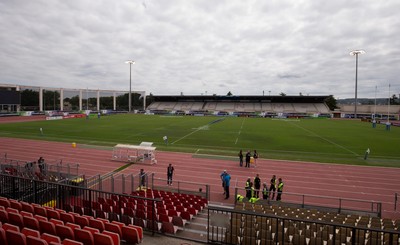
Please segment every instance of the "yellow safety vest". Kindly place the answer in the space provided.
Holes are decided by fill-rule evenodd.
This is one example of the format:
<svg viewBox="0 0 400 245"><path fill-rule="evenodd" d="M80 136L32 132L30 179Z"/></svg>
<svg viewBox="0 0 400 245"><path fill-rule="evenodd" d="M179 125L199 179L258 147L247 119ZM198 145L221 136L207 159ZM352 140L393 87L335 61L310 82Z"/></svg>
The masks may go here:
<svg viewBox="0 0 400 245"><path fill-rule="evenodd" d="M278 187L278 191L282 191L284 186L284 183L282 182L280 183L279 183Z"/></svg>

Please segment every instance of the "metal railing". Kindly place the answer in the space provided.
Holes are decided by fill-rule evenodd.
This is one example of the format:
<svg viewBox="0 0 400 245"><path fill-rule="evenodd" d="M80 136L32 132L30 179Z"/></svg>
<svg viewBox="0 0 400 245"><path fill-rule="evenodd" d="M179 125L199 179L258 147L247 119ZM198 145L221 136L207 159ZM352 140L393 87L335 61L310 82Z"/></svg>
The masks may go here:
<svg viewBox="0 0 400 245"><path fill-rule="evenodd" d="M293 244L360 244L399 244L400 232L393 229L369 228L366 226L358 226L331 221L327 221L315 219L311 220L285 216L280 216L259 212L243 210L234 210L226 208L208 206L207 242L214 244L284 244L288 243Z"/></svg>
<svg viewBox="0 0 400 245"><path fill-rule="evenodd" d="M382 211L382 206L381 202L361 200L357 199L334 197L316 195L304 194L293 193L287 192L282 192L282 200L280 201L281 205L299 207L303 208L316 209L322 209L333 212L342 213L354 213L373 216L381 217ZM235 196L241 195L245 197L246 195L246 190L243 188L235 188ZM264 202L271 203L279 202L269 199L263 200L261 190L258 197L260 197L259 202ZM269 195L272 199L273 194ZM235 205L237 201L235 198Z"/></svg>

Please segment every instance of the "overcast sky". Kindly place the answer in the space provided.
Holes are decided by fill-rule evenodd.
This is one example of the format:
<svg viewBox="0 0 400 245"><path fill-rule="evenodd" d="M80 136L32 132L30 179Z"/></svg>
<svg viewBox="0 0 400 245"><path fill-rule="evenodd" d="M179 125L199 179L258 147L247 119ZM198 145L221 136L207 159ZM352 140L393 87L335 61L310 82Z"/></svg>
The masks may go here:
<svg viewBox="0 0 400 245"><path fill-rule="evenodd" d="M0 0L0 83L71 88L129 90L129 65L124 63L129 58L136 62L132 67L132 90L144 90L155 95L176 95L182 93L186 95L214 94L225 95L230 91L235 95L274 95L284 92L288 95L333 95L340 99L354 97L355 83L355 57L348 54L351 50L362 49L367 53L359 56L358 97L374 97L376 85L378 97L387 97L391 86L391 94L400 94L400 0L262 0L258 1L248 0L129 0L125 1L75 0Z"/></svg>

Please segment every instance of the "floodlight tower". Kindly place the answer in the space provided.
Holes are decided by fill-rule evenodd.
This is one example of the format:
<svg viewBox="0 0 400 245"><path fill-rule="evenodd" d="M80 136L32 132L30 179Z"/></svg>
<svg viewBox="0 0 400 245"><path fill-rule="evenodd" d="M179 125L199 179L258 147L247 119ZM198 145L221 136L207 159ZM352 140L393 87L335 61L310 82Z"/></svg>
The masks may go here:
<svg viewBox="0 0 400 245"><path fill-rule="evenodd" d="M358 74L358 58L359 54L363 54L366 52L363 50L354 50L349 53L351 54L349 55L356 56L356 65L355 82L355 99L354 114L354 118L357 118L357 92Z"/></svg>
<svg viewBox="0 0 400 245"><path fill-rule="evenodd" d="M129 97L128 101L129 99L128 111L130 114L131 110L131 68L132 64L135 64L135 61L131 60L128 60L124 63L130 64L130 76L129 91Z"/></svg>

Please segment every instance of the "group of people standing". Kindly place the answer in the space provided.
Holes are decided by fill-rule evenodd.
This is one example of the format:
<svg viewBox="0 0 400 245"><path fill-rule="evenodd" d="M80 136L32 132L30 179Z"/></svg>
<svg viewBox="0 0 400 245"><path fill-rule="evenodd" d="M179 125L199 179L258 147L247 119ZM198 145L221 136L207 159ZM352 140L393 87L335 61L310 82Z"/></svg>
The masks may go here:
<svg viewBox="0 0 400 245"><path fill-rule="evenodd" d="M275 194L277 193L276 197L276 201L280 201L281 199L282 194L284 185L282 178L279 178L277 183L276 175L273 175L270 181L270 185L269 188L266 182L263 183L263 188L261 189L261 180L258 173L256 176L253 182L252 182L250 176L247 180L245 185L246 195L247 199L250 200L253 198L257 199L260 198L260 191L261 191L263 200L268 200L266 199L274 200L275 198Z"/></svg>
<svg viewBox="0 0 400 245"><path fill-rule="evenodd" d="M238 155L239 157L239 164L241 168L243 165L243 159L245 156L245 167L246 167L250 168L250 164L253 157L253 163L256 168L257 158L258 160L259 156L256 150L255 149L252 155L250 150L249 149L244 157L243 152L241 149Z"/></svg>

